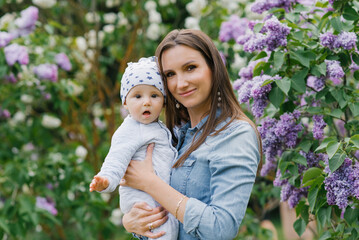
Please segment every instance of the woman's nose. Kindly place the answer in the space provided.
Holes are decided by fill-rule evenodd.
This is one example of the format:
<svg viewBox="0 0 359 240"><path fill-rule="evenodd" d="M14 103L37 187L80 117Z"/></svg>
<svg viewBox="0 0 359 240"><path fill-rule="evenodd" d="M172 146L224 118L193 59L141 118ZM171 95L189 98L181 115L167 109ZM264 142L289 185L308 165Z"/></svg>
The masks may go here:
<svg viewBox="0 0 359 240"><path fill-rule="evenodd" d="M184 75L182 74L178 74L177 77L177 87L180 88L184 88L188 86L188 83Z"/></svg>

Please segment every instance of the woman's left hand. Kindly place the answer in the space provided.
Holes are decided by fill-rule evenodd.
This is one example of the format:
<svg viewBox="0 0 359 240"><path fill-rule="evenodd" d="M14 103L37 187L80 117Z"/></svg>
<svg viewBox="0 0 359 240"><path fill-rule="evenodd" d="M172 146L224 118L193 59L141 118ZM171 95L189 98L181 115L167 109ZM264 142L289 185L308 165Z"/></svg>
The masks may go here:
<svg viewBox="0 0 359 240"><path fill-rule="evenodd" d="M156 176L152 165L152 154L154 147L154 143L152 143L148 145L145 159L142 161L135 160L131 160L126 172L125 175L121 181L120 185L123 186L127 186L144 191L152 178Z"/></svg>

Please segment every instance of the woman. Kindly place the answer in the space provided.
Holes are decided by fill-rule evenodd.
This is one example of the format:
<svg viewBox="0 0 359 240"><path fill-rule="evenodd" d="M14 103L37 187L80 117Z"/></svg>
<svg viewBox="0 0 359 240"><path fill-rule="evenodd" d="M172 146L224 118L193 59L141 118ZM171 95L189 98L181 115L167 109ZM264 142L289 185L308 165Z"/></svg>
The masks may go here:
<svg viewBox="0 0 359 240"><path fill-rule="evenodd" d="M237 234L246 209L256 174L258 164L260 160L261 144L259 133L252 121L245 116L234 94L228 74L217 49L209 37L199 30L174 30L167 35L159 45L156 51L156 55L167 93L166 114L166 123L174 137L173 142L178 150L178 159L173 166L170 186L157 177L152 168L151 156L153 148L152 143L148 148L145 161L132 161L126 173L123 185L127 185L144 191L151 195L163 208L151 209L143 203L134 205L131 211L123 217L123 224L127 231L151 238L159 237L163 232L155 234L150 231L166 221L166 210L174 215L180 222L180 227L178 239L233 239Z"/></svg>

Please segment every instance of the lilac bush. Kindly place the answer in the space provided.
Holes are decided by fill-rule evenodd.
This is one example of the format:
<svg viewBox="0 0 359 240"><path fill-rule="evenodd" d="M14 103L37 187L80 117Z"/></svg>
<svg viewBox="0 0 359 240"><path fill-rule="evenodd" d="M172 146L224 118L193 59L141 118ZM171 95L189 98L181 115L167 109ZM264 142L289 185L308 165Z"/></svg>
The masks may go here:
<svg viewBox="0 0 359 240"><path fill-rule="evenodd" d="M259 126L263 147L264 161L260 172L262 177L274 180L273 184L281 189L281 201L287 201L291 208L296 208L297 219L293 226L300 236L310 220L308 214L314 215L319 227L319 234L329 231L326 235L326 239L349 238L350 234L355 237L359 231L357 221L359 217L358 178L358 164L357 152L359 148L359 94L356 88L359 83L359 67L358 38L356 25L359 20L359 6L350 1L276 1L256 0L250 7L253 12L262 14L263 20L249 20L247 28L251 30L248 34L237 37L236 43L232 44L233 49L249 59L248 64L238 72L238 77L233 83L233 87L237 92L238 100L252 115ZM333 210L330 215L323 215L325 211Z"/></svg>

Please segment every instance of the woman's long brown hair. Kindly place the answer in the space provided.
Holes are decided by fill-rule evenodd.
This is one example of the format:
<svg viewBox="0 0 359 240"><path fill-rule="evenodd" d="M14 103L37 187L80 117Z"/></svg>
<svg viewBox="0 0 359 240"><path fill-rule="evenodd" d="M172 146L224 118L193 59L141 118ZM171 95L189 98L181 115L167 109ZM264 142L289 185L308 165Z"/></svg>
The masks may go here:
<svg viewBox="0 0 359 240"><path fill-rule="evenodd" d="M188 29L173 30L165 37L156 49L156 55L158 62L159 68L163 78L167 96L166 109L165 117L167 126L170 130L174 139L174 143L177 144L178 140L175 136L173 130L175 126L181 126L182 123L190 121L188 112L186 108L180 104L180 109L175 108L176 103L175 99L168 89L166 77L163 73L162 56L165 51L178 45L181 45L189 47L200 52L205 59L208 66L211 70L212 74L212 88L210 93L211 103L208 119L205 124L201 127L202 133L197 140L193 142L186 152L177 160L173 167L178 167L182 165L186 158L204 142L207 136L212 135L216 135L226 128L233 120L238 119L246 121L255 129L258 140L261 159L262 157L262 145L260 135L254 123L244 114L234 93L226 68L218 51L211 39L204 33L198 30ZM221 98L220 105L221 113L217 118L216 116L218 105L218 92L220 93ZM227 118L231 119L220 129L215 131L216 126Z"/></svg>

